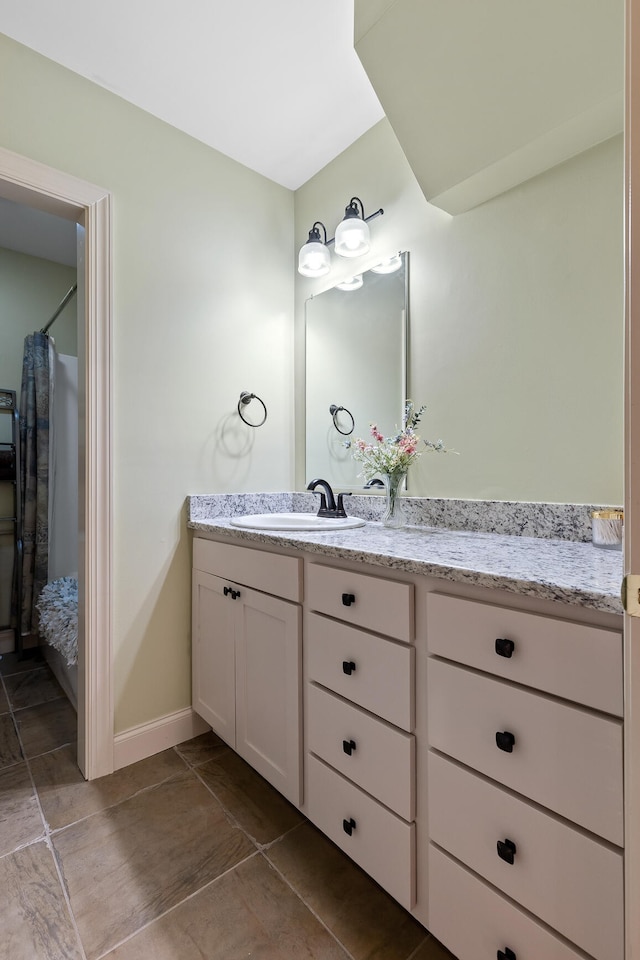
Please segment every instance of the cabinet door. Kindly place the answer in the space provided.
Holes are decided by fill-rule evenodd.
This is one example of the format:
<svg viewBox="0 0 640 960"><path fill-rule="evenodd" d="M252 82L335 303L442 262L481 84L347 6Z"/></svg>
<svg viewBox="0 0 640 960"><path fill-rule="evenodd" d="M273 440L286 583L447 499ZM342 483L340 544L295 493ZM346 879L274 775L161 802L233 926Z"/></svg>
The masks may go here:
<svg viewBox="0 0 640 960"><path fill-rule="evenodd" d="M237 617L236 605L222 592L227 582L198 570L193 570L192 674L192 708L209 723L215 732L231 746L235 748L235 625Z"/></svg>
<svg viewBox="0 0 640 960"><path fill-rule="evenodd" d="M301 800L301 609L298 605L241 587L240 603L231 604L238 614L236 644L236 751L295 805L299 805Z"/></svg>

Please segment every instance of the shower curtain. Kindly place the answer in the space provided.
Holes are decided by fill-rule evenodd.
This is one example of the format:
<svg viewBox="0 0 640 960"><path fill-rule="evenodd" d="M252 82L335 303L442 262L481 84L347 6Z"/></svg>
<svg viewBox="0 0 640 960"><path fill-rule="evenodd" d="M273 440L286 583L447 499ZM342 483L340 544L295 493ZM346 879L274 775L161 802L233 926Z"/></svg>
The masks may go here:
<svg viewBox="0 0 640 960"><path fill-rule="evenodd" d="M41 591L48 579L48 552L49 444L50 440L49 425L53 370L55 366L52 360L53 346L46 334L35 333L25 337L20 409L21 481L22 487L23 553L22 633L36 633L38 622L38 613L35 605Z"/></svg>

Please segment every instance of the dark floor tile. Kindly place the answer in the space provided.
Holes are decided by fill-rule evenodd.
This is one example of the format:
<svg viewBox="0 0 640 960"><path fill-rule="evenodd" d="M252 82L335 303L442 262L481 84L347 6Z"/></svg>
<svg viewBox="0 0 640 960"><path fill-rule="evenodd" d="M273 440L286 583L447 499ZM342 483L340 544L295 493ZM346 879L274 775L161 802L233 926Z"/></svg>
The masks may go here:
<svg viewBox="0 0 640 960"><path fill-rule="evenodd" d="M433 937L429 936L425 942L415 955L411 957L411 960L456 960L453 954L446 950L443 945Z"/></svg>
<svg viewBox="0 0 640 960"><path fill-rule="evenodd" d="M43 836L44 827L35 792L25 763L19 763L0 771L0 857Z"/></svg>
<svg viewBox="0 0 640 960"><path fill-rule="evenodd" d="M229 812L247 833L260 844L266 844L275 840L303 820L302 815L253 769L234 752L228 749L224 753L197 768L197 773Z"/></svg>
<svg viewBox="0 0 640 960"><path fill-rule="evenodd" d="M5 677L4 681L6 690L12 709L17 710L22 709L60 698L64 695L63 691L48 667L44 666L38 669Z"/></svg>
<svg viewBox="0 0 640 960"><path fill-rule="evenodd" d="M291 885L352 955L355 960L406 960L428 935L424 928L419 924L343 853L309 823L305 823L268 849L266 855L282 873Z"/></svg>
<svg viewBox="0 0 640 960"><path fill-rule="evenodd" d="M174 748L186 761L189 765L193 766L198 765L218 756L219 754L227 749L225 744L212 730L206 733L187 741L181 743Z"/></svg>
<svg viewBox="0 0 640 960"><path fill-rule="evenodd" d="M66 746L39 756L29 762L46 821L53 830L63 827L127 799L143 789L186 771L185 762L171 749L121 769L110 775L91 781L85 781L77 765L75 747Z"/></svg>
<svg viewBox="0 0 640 960"><path fill-rule="evenodd" d="M41 668L45 662L40 652L34 650L34 652L21 657L14 653L0 655L0 675L6 676L29 671L36 669Z"/></svg>
<svg viewBox="0 0 640 960"><path fill-rule="evenodd" d="M5 960L81 960L81 954L51 852L42 841L31 845L0 859L0 888L2 892L2 922L0 940L0 959Z"/></svg>
<svg viewBox="0 0 640 960"><path fill-rule="evenodd" d="M77 735L77 715L65 696L55 700L17 711L15 716L26 757L32 758L66 744L75 742Z"/></svg>
<svg viewBox="0 0 640 960"><path fill-rule="evenodd" d="M222 808L191 771L186 772L54 834L52 840L58 855L83 944L89 960L98 957L256 851L244 833L230 824Z"/></svg>
<svg viewBox="0 0 640 960"><path fill-rule="evenodd" d="M249 957L261 960L348 960L347 955L313 915L258 854L240 865L204 890L142 931L108 955L108 960L204 960L244 960Z"/></svg>
<svg viewBox="0 0 640 960"><path fill-rule="evenodd" d="M19 762L23 759L18 738L11 715L9 713L0 715L0 769Z"/></svg>

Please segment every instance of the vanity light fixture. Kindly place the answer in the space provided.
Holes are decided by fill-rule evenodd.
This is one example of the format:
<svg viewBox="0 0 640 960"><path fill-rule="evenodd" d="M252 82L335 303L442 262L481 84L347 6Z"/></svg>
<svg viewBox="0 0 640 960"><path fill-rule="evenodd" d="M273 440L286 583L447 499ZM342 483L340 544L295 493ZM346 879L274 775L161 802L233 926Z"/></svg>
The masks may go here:
<svg viewBox="0 0 640 960"><path fill-rule="evenodd" d="M301 275L309 277L321 277L330 272L330 256L327 244L326 228L322 222L316 221L309 233L308 240L299 251L298 271ZM320 234L320 226L324 234L324 241Z"/></svg>
<svg viewBox="0 0 640 960"><path fill-rule="evenodd" d="M344 218L336 229L335 242L335 250L338 255L349 258L362 256L368 252L370 247L370 232L367 221L384 212L381 210L365 219L364 207L361 200L353 196L345 210Z"/></svg>
<svg viewBox="0 0 640 960"><path fill-rule="evenodd" d="M375 266L371 267L371 271L378 274L388 274L398 271L402 266L402 258L400 254L389 257L385 259Z"/></svg>
<svg viewBox="0 0 640 960"><path fill-rule="evenodd" d="M363 278L362 274L360 274L344 280L341 282L336 284L336 288L343 291L354 291L360 289L363 285Z"/></svg>
<svg viewBox="0 0 640 960"><path fill-rule="evenodd" d="M328 247L334 243L337 255L349 258L362 256L368 252L370 241L369 221L383 214L385 210L381 208L369 216L365 216L363 203L359 198L353 197L346 208L344 218L337 227L335 237L328 239L325 226L322 222L316 221L309 232L308 240L300 249L298 261L298 273L308 277L321 277L330 272L330 257ZM319 233L321 227L324 236Z"/></svg>

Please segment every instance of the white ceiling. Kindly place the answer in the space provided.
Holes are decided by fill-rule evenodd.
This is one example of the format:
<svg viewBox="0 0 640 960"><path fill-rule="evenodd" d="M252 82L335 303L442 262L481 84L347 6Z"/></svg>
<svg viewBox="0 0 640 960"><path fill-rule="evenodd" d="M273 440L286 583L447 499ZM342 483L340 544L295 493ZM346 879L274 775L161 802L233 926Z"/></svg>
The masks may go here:
<svg viewBox="0 0 640 960"><path fill-rule="evenodd" d="M353 48L353 0L174 0L0 0L0 30L5 34L118 95L289 189L297 189L382 117L382 108Z"/></svg>

